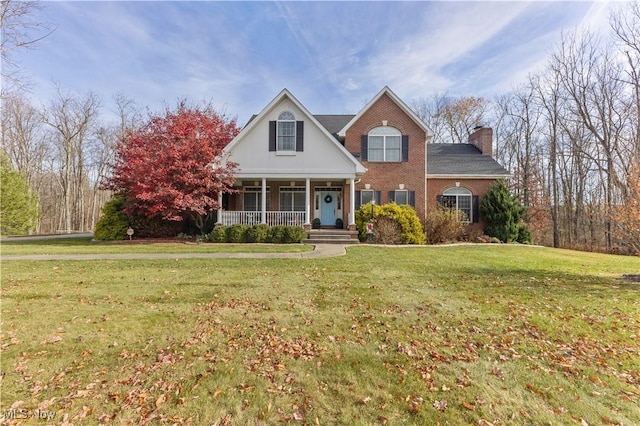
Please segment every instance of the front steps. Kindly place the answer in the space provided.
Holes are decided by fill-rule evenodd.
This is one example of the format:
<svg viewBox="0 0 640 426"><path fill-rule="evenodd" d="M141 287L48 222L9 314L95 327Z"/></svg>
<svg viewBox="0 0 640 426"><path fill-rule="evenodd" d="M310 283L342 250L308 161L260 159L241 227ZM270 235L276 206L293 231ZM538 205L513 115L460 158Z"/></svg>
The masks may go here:
<svg viewBox="0 0 640 426"><path fill-rule="evenodd" d="M340 229L313 229L308 232L308 238L302 242L305 244L357 244L359 243L357 231L351 231Z"/></svg>

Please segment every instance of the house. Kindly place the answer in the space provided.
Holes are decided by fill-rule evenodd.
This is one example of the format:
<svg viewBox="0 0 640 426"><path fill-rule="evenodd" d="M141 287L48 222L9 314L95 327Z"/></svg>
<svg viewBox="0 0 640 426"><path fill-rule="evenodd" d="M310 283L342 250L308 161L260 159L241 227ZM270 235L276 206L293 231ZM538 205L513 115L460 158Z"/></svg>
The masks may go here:
<svg viewBox="0 0 640 426"><path fill-rule="evenodd" d="M492 158L492 132L490 128L477 128L470 137L468 144L429 144L430 131L422 121L390 88L385 87L355 115L313 115L285 88L257 115L253 117L236 137L223 151L229 160L238 164L234 194L225 195L218 217L221 224L293 224L310 228L315 219L324 227L355 228L355 212L361 205L372 202L379 204L393 202L412 205L423 220L428 210L437 207L438 203L464 211L471 224L479 222L478 205L482 196L496 179L510 177L509 173Z"/></svg>

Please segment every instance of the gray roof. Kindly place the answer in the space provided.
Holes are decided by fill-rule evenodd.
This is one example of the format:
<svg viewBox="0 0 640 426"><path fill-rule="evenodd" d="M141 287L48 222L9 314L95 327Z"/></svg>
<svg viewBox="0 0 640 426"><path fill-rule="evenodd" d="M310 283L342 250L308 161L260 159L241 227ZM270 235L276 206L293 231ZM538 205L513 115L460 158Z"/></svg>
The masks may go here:
<svg viewBox="0 0 640 426"><path fill-rule="evenodd" d="M480 150L472 144L427 144L427 177L432 175L469 176L488 176L503 177L510 176L509 172L494 159L491 156L482 154Z"/></svg>
<svg viewBox="0 0 640 426"><path fill-rule="evenodd" d="M334 137L338 138L337 134L352 119L356 115L314 115L318 122L324 126Z"/></svg>

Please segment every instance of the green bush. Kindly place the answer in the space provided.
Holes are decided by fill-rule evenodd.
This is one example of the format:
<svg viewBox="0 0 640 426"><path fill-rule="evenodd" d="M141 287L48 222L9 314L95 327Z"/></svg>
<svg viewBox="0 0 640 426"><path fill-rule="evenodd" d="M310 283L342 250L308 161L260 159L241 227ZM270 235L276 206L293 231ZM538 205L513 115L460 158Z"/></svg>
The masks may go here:
<svg viewBox="0 0 640 426"><path fill-rule="evenodd" d="M126 198L121 195L116 195L110 200L106 202L102 209L102 213L100 218L96 224L94 232L94 237L98 240L122 240L128 238L127 231L129 227L130 221L129 217L123 212L126 202Z"/></svg>
<svg viewBox="0 0 640 426"><path fill-rule="evenodd" d="M256 224L247 229L245 236L245 241L248 243L261 243L266 242L269 234L269 226L265 224Z"/></svg>
<svg viewBox="0 0 640 426"><path fill-rule="evenodd" d="M423 227L415 210L410 205L398 205L394 202L382 205L375 205L373 209L375 218L377 219L382 217L389 218L396 221L401 228L400 241L403 244L424 244L425 240ZM356 225L361 241L366 240L366 224L372 220L372 208L370 202L360 207L356 214Z"/></svg>
<svg viewBox="0 0 640 426"><path fill-rule="evenodd" d="M226 242L231 243L242 243L246 242L245 237L246 232L249 228L249 225L234 224L226 228Z"/></svg>
<svg viewBox="0 0 640 426"><path fill-rule="evenodd" d="M218 243L222 243L226 242L226 230L224 226L215 226L212 231L208 234L207 235L207 240L210 242Z"/></svg>
<svg viewBox="0 0 640 426"><path fill-rule="evenodd" d="M529 227L524 224L520 224L518 228L518 236L516 240L518 242L524 244L532 244L533 242L533 236Z"/></svg>
<svg viewBox="0 0 640 426"><path fill-rule="evenodd" d="M485 218L487 225L485 232L488 236L497 238L504 242L508 242L517 241L519 236L520 223L523 218L526 211L521 205L517 197L510 194L508 187L504 180L499 180L491 186L483 198L481 203L480 210L481 215Z"/></svg>
<svg viewBox="0 0 640 426"><path fill-rule="evenodd" d="M278 244L283 242L284 238L284 230L285 226L283 226L277 225L279 226L274 226L270 227L269 232L267 239L267 242L272 243Z"/></svg>
<svg viewBox="0 0 640 426"><path fill-rule="evenodd" d="M463 237L465 230L465 223L466 217L465 213L459 210L443 208L438 208L428 212L425 221L425 235L427 244L438 244L451 241L459 241Z"/></svg>
<svg viewBox="0 0 640 426"><path fill-rule="evenodd" d="M300 243L308 236L303 228L295 226L285 226L284 231L284 238L282 243L288 244L295 243Z"/></svg>

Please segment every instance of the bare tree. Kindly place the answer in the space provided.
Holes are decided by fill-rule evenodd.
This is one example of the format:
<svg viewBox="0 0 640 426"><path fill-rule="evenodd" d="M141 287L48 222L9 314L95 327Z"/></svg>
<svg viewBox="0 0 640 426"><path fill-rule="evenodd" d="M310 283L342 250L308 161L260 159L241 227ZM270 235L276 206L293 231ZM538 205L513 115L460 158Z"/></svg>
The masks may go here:
<svg viewBox="0 0 640 426"><path fill-rule="evenodd" d="M0 76L3 80L2 91L3 96L10 92L10 85L19 88L24 88L24 83L19 77L16 72L17 65L12 56L13 52L18 49L35 47L36 43L51 34L51 31L46 23L38 18L42 8L42 3L35 1L9 0L1 0L0 5L0 55L2 62L2 69Z"/></svg>
<svg viewBox="0 0 640 426"><path fill-rule="evenodd" d="M25 99L17 95L11 95L4 98L2 118L2 148L9 157L17 170L24 174L31 189L38 192L42 178L44 161L50 154L50 147L47 143L40 112Z"/></svg>
<svg viewBox="0 0 640 426"><path fill-rule="evenodd" d="M429 143L444 143L448 141L448 138L446 132L446 124L443 116L441 113L444 109L448 101L447 93L435 92L428 98L420 98L416 99L411 102L411 108L422 121L427 125L433 136Z"/></svg>
<svg viewBox="0 0 640 426"><path fill-rule="evenodd" d="M633 95L630 107L635 110L633 131L632 138L633 153L636 163L640 162L640 3L637 1L633 1L618 9L613 12L610 20L613 31L619 42L620 48L625 56L627 68L623 71L626 76L625 82L630 85L633 91Z"/></svg>
<svg viewBox="0 0 640 426"><path fill-rule="evenodd" d="M90 93L82 98L63 93L58 87L57 97L44 112L43 121L51 127L57 150L57 158L56 165L58 183L62 192L63 200L61 226L65 230L84 230L85 224L84 192L87 184L87 174L85 169L88 141L99 111L100 101L94 93Z"/></svg>

